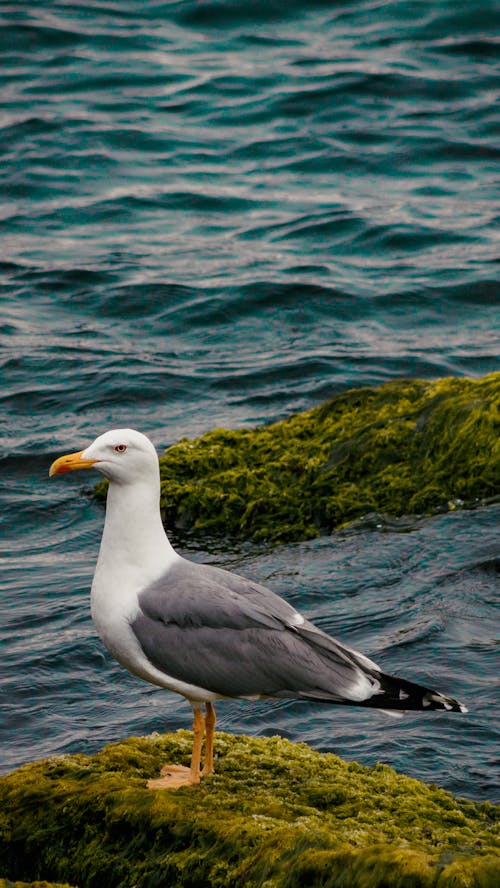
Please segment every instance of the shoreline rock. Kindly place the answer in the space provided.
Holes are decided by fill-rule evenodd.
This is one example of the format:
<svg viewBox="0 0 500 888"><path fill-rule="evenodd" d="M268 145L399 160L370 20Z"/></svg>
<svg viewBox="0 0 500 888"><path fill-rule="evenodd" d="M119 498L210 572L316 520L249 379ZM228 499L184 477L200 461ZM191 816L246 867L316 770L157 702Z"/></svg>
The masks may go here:
<svg viewBox="0 0 500 888"><path fill-rule="evenodd" d="M94 756L72 755L31 763L0 779L0 871L13 879L48 879L82 888L151 888L155 886L198 886L202 888L337 886L346 888L495 888L500 882L500 848L495 828L499 809L492 805L459 799L439 788L399 774L383 764L367 767L279 738L236 737L219 732L216 736L216 774L199 785L172 791L146 789L146 779L156 775L167 760L188 764L192 733L180 730L177 734L128 739L106 747Z"/></svg>
<svg viewBox="0 0 500 888"><path fill-rule="evenodd" d="M397 380L382 385L346 391L317 407L264 427L237 430L215 429L194 440L183 439L166 450L160 461L162 483L161 506L166 527L182 538L281 543L298 541L329 533L374 512L398 518L405 515L426 516L458 508L468 508L500 499L500 372L479 379L449 378L435 381ZM98 499L106 496L106 481L95 488Z"/></svg>

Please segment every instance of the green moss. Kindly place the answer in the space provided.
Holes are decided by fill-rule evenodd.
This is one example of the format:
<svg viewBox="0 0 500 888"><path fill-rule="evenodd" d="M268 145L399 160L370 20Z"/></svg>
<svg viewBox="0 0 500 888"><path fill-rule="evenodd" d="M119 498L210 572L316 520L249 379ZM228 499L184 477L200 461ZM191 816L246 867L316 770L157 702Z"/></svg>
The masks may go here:
<svg viewBox="0 0 500 888"><path fill-rule="evenodd" d="M13 882L12 881L0 878L0 888L73 888L66 883L64 884L44 881L26 882L17 881Z"/></svg>
<svg viewBox="0 0 500 888"><path fill-rule="evenodd" d="M500 497L500 372L480 379L450 378L433 382L400 380L376 387L347 391L320 406L271 425L250 430L231 431L218 429L193 440L184 439L168 449L160 460L162 483L161 505L167 527L182 534L277 542L296 541L328 532L372 512L398 517L407 514L429 514ZM96 487L97 496L105 496L106 486L102 483Z"/></svg>
<svg viewBox="0 0 500 888"><path fill-rule="evenodd" d="M79 888L153 888L157 886L219 886L225 888L264 886L341 886L345 888L495 888L500 882L500 863L496 807L457 799L443 790L400 775L382 764L370 769L278 738L237 738L220 733L216 734L216 774L198 786L171 791L146 789L146 779L156 775L165 761L189 762L192 735L184 730L175 735L134 738L107 747L92 758L77 755L34 763L0 779L0 869L12 878L66 880Z"/></svg>

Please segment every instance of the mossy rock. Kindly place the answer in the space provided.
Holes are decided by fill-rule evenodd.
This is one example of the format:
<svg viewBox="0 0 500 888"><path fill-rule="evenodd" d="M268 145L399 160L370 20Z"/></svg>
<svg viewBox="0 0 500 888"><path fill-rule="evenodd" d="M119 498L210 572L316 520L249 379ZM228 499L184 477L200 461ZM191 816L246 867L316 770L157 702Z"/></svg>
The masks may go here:
<svg viewBox="0 0 500 888"><path fill-rule="evenodd" d="M320 406L270 425L250 430L214 430L195 440L184 439L167 449L161 460L161 505L166 527L181 534L240 540L282 542L302 540L329 532L370 513L399 517L403 515L427 515L461 507L470 507L500 497L500 372L480 379L448 378L432 382L397 380L380 386L347 391ZM95 487L98 497L105 497L105 481Z"/></svg>
<svg viewBox="0 0 500 888"><path fill-rule="evenodd" d="M0 869L12 878L64 880L79 888L154 888L158 886L189 886L193 888L261 888L315 886L354 888L494 888L500 884L498 809L488 803L481 804L458 799L441 789L401 775L381 764L369 769L279 738L237 738L220 732L216 736L216 774L196 786L167 791L147 789L146 782L169 760L188 765L192 740L191 732L181 731L174 735L134 738L106 747L92 758L82 755L59 757L27 765L0 779Z"/></svg>
<svg viewBox="0 0 500 888"><path fill-rule="evenodd" d="M27 882L17 881L13 882L7 879L0 878L0 888L74 888L66 883L58 883L43 881Z"/></svg>

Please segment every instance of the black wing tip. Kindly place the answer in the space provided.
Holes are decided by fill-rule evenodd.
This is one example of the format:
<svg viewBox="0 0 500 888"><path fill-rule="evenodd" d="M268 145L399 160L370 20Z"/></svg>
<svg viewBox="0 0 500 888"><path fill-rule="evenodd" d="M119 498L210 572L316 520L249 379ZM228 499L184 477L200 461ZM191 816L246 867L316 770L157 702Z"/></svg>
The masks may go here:
<svg viewBox="0 0 500 888"><path fill-rule="evenodd" d="M422 709L427 709L443 711L466 713L468 712L467 706L452 698L447 697L437 692L432 691L428 691L422 695Z"/></svg>
<svg viewBox="0 0 500 888"><path fill-rule="evenodd" d="M364 705L391 710L400 710L434 711L468 713L467 707L460 702L439 692L394 676L379 674L377 677L380 684L380 690L367 700Z"/></svg>

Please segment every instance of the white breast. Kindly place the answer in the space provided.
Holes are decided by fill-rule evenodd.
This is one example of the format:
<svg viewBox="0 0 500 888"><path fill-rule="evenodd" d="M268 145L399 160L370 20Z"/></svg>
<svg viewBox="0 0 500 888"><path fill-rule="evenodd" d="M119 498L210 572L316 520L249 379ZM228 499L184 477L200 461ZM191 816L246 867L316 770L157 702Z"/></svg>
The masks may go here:
<svg viewBox="0 0 500 888"><path fill-rule="evenodd" d="M104 572L97 570L92 587L91 600L91 615L97 631L106 648L121 665L140 678L156 685L178 693L193 701L213 701L219 696L208 690L178 680L155 667L145 655L133 631L131 624L138 612L138 594L139 588L133 574L123 575L116 573L112 578Z"/></svg>
<svg viewBox="0 0 500 888"><path fill-rule="evenodd" d="M158 506L159 480L158 485L150 492L142 486L110 484L107 503L105 525L91 593L91 614L96 629L105 646L117 661L135 675L154 684L182 694L191 700L213 700L217 697L208 690L184 683L164 673L153 665L145 655L132 629L132 624L139 610L138 596L141 591L166 573L180 557L171 546L164 531Z"/></svg>

